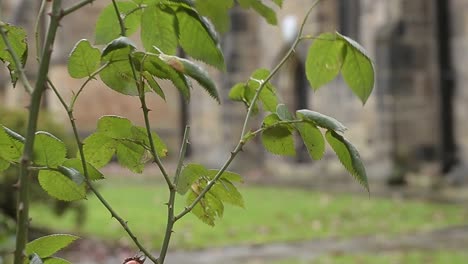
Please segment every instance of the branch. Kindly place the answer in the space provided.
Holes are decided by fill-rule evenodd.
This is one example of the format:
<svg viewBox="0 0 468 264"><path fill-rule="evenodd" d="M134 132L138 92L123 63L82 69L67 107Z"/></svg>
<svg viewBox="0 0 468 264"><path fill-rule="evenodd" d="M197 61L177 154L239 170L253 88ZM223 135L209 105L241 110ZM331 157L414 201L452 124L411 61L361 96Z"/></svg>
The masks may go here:
<svg viewBox="0 0 468 264"><path fill-rule="evenodd" d="M7 50L10 54L14 61L14 63L19 73L19 75L20 79L24 86L26 90L29 94L32 94L33 90L32 86L27 77L25 73L25 70L17 53L14 51L10 42L7 35L7 30L3 27L6 25L2 22L0 22L0 33L4 41L7 48Z"/></svg>
<svg viewBox="0 0 468 264"><path fill-rule="evenodd" d="M23 153L21 160L20 172L18 184L19 192L17 210L17 220L16 247L14 259L14 264L23 264L24 260L24 254L25 246L28 240L29 218L29 173L28 168L32 161L33 149L41 100L44 91L46 86L48 70L49 70L51 56L60 19L61 19L61 0L54 0L53 3L51 19L48 29L43 53L41 57L41 61L38 72L38 78L34 89L31 96L29 110L29 116L25 143ZM6 35L2 27L2 36L4 39ZM27 81L23 85L28 86Z"/></svg>
<svg viewBox="0 0 468 264"><path fill-rule="evenodd" d="M62 15L65 16L70 14L88 4L90 4L94 2L96 0L84 0L80 2L79 2L72 6L63 10Z"/></svg>
<svg viewBox="0 0 468 264"><path fill-rule="evenodd" d="M40 35L39 31L39 27L41 16L43 15L46 3L46 0L42 0L38 14L36 17L35 25L34 26L35 30L34 33L35 31L36 57L37 60L40 64L40 57L39 57L42 52L41 45Z"/></svg>

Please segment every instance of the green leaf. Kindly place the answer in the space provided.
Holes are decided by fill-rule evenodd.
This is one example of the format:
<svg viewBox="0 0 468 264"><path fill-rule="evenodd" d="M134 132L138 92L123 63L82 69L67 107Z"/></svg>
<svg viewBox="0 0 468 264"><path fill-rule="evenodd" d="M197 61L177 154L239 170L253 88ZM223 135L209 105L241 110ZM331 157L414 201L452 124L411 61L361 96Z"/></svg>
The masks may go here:
<svg viewBox="0 0 468 264"><path fill-rule="evenodd" d="M92 47L88 40L82 39L76 44L71 53L69 57L68 64L68 71L71 77L79 79L85 77L89 77L99 68L100 62L100 53L99 49Z"/></svg>
<svg viewBox="0 0 468 264"><path fill-rule="evenodd" d="M70 264L72 263L66 260L65 259L52 257L53 258L49 258L44 261L44 264Z"/></svg>
<svg viewBox="0 0 468 264"><path fill-rule="evenodd" d="M144 147L138 144L126 141L121 141L117 146L116 153L119 164L127 168L136 173L142 173L144 168L145 161L145 155L146 151Z"/></svg>
<svg viewBox="0 0 468 264"><path fill-rule="evenodd" d="M351 89L361 100L364 105L373 90L375 78L374 66L372 61L365 51L363 47L353 40L338 33L337 34L339 38L346 42L346 56L342 68L342 74L345 81Z"/></svg>
<svg viewBox="0 0 468 264"><path fill-rule="evenodd" d="M239 174L232 172L228 171L224 171L220 178L220 179L224 179L233 182L238 182L242 183L243 182L243 178ZM207 175L209 179L213 179L214 177L218 172L218 170L209 170Z"/></svg>
<svg viewBox="0 0 468 264"><path fill-rule="evenodd" d="M194 215L205 223L214 227L216 218L221 218L223 214L224 210L224 206L222 202L215 196L209 192L208 192L193 209L192 212ZM201 191L202 187L195 186L191 188L191 192L187 196L186 204L188 205L192 204Z"/></svg>
<svg viewBox="0 0 468 264"><path fill-rule="evenodd" d="M244 201L242 196L235 186L229 179L233 177L235 181L242 179L239 175L229 172L224 172L220 178L210 190L212 194L222 201L236 206L243 207L245 206ZM208 178L212 179L218 172L218 170L209 170Z"/></svg>
<svg viewBox="0 0 468 264"><path fill-rule="evenodd" d="M166 157L168 152L168 149L166 145L163 141L157 134L154 130L151 134L152 140L154 144L154 146L159 157ZM132 128L133 138L137 140L142 140L142 141L147 148L151 148L150 143L147 135L146 128L142 127L135 126Z"/></svg>
<svg viewBox="0 0 468 264"><path fill-rule="evenodd" d="M105 46L102 52L102 57L104 57L110 53L116 50L127 48L129 48L131 52L132 51L137 48L136 47L136 46L129 38L122 36L113 40Z"/></svg>
<svg viewBox="0 0 468 264"><path fill-rule="evenodd" d="M29 257L30 261L29 259L29 264L42 264L44 263L42 259L41 259L39 255L35 254L31 254Z"/></svg>
<svg viewBox="0 0 468 264"><path fill-rule="evenodd" d="M220 99L215 84L206 71L202 68L196 64L188 60L174 56L168 56L163 54L159 57L174 69L179 72L189 76L197 81L208 93L212 97L220 104Z"/></svg>
<svg viewBox="0 0 468 264"><path fill-rule="evenodd" d="M22 154L23 150L24 144L16 138L12 137L10 133L7 133L7 131L12 131L5 127L0 125L0 157L5 160L11 162L18 162Z"/></svg>
<svg viewBox="0 0 468 264"><path fill-rule="evenodd" d="M23 67L26 63L28 52L27 39L27 35L24 29L20 27L15 26L8 24L3 24L2 28L6 31L6 35L13 50L19 58ZM19 77L19 70L16 65L10 53L8 52L7 47L3 39L0 36L0 61L6 63L9 70L11 79L13 86L15 86L17 81Z"/></svg>
<svg viewBox="0 0 468 264"><path fill-rule="evenodd" d="M300 123L296 124L296 128L298 131L306 147L311 158L315 160L319 160L323 157L325 150L325 142L322 134L320 130L313 124L308 122L303 122L305 123Z"/></svg>
<svg viewBox="0 0 468 264"><path fill-rule="evenodd" d="M83 199L86 197L86 190L84 184L78 185L72 180L66 176L57 171L41 170L39 173L39 183L44 190L51 196L57 199L65 201L73 201Z"/></svg>
<svg viewBox="0 0 468 264"><path fill-rule="evenodd" d="M292 156L296 155L294 141L291 130L289 128L282 126L276 126L266 129L262 134L262 142L266 150L267 150L271 153L279 155Z"/></svg>
<svg viewBox="0 0 468 264"><path fill-rule="evenodd" d="M328 129L340 132L344 132L348 129L341 123L337 120L333 118L314 111L303 109L304 110L300 110L296 111L297 117L306 120L312 121L318 126Z"/></svg>
<svg viewBox="0 0 468 264"><path fill-rule="evenodd" d="M208 176L209 174L208 170L202 165L198 164L188 164L183 167L178 180L177 187L177 192L182 195L186 193L189 190L193 183L203 176Z"/></svg>
<svg viewBox="0 0 468 264"><path fill-rule="evenodd" d="M100 73L100 77L103 82L109 87L114 90L120 93L127 95L131 95L135 96L139 94L135 81L131 65L129 59L129 55L132 49L130 46L126 48L118 49L111 52L102 58L102 62L109 64ZM136 73L137 77L138 79L138 73Z"/></svg>
<svg viewBox="0 0 468 264"><path fill-rule="evenodd" d="M330 33L323 33L316 38L311 46L310 46L306 61L306 75L313 89L317 90L322 86L333 80L339 73L345 59L345 50L346 52L345 44L336 34Z"/></svg>
<svg viewBox="0 0 468 264"><path fill-rule="evenodd" d="M119 22L117 18L113 4L110 4L104 8L98 18L96 23L95 34L95 44L106 44L111 41L119 37L121 35ZM117 2L117 5L122 17L124 17L124 21L127 35L129 36L137 30L140 24L141 10L135 11L130 14L129 13L139 7L135 3L131 2Z"/></svg>
<svg viewBox="0 0 468 264"><path fill-rule="evenodd" d="M369 188L368 181L365 169L360 156L356 148L347 140L343 137L332 130L328 130L326 133L326 138L328 142L334 151L337 155L339 159L348 172L355 177L358 182L369 192Z"/></svg>
<svg viewBox="0 0 468 264"><path fill-rule="evenodd" d="M218 31L222 33L227 32L229 28L230 22L228 11L233 6L234 0L219 0L215 1L209 0L197 0L195 3L196 8L200 14L209 18L213 23Z"/></svg>
<svg viewBox="0 0 468 264"><path fill-rule="evenodd" d="M26 246L26 254L29 255L36 253L39 257L44 258L50 257L62 249L68 246L73 242L80 238L74 235L62 234L55 234L52 235L41 237L30 242Z"/></svg>
<svg viewBox="0 0 468 264"><path fill-rule="evenodd" d="M141 73L143 77L152 90L157 94L165 101L166 99L164 92L160 86L154 79L152 75L148 72L146 71L141 72Z"/></svg>
<svg viewBox="0 0 468 264"><path fill-rule="evenodd" d="M261 2L261 0L238 0L239 4L244 8L252 8L259 14L263 17L264 17L266 21L270 24L275 25L277 24L277 19L275 11L266 5Z"/></svg>
<svg viewBox="0 0 468 264"><path fill-rule="evenodd" d="M283 1L284 0L272 0L274 3L280 7L282 7Z"/></svg>
<svg viewBox="0 0 468 264"><path fill-rule="evenodd" d="M248 88L244 92L244 96L250 106L250 104L257 90L264 81L270 74L269 70L265 69L257 69L252 75L247 84ZM265 110L271 112L275 112L278 104L278 101L275 90L276 90L272 84L268 82L264 86L262 90L259 95L259 99L262 103Z"/></svg>
<svg viewBox="0 0 468 264"><path fill-rule="evenodd" d="M51 134L43 131L38 131L36 135L34 143L34 151L33 160L36 165L46 166L52 168L56 168L64 162L66 158L66 152L67 152L65 144L60 140Z"/></svg>
<svg viewBox="0 0 468 264"><path fill-rule="evenodd" d="M244 102L245 100L245 95L244 97L246 87L245 83L236 83L231 89L228 96L230 97L228 98L234 101L240 101Z"/></svg>
<svg viewBox="0 0 468 264"><path fill-rule="evenodd" d="M179 43L187 54L194 58L216 67L221 70L225 70L224 58L220 47L217 41L217 38L202 20L197 13L197 12L192 9L180 7L176 12L179 28Z"/></svg>
<svg viewBox="0 0 468 264"><path fill-rule="evenodd" d="M108 164L112 157L116 151L117 141L109 137L108 137L101 133L94 133L85 139L83 148L86 159L90 164L97 168L100 168Z"/></svg>
<svg viewBox="0 0 468 264"><path fill-rule="evenodd" d="M282 104L278 104L277 109L276 107L276 112L280 120L285 121L290 121L294 120L294 118L292 114L289 111L286 105Z"/></svg>
<svg viewBox="0 0 468 264"><path fill-rule="evenodd" d="M179 90L186 100L190 100L190 85L188 80L184 74L180 73L175 70L170 66L159 58L159 56L151 55L146 55L140 52L133 53L134 62L139 70L143 70L148 72L152 75L160 79L166 79L171 81L178 90Z"/></svg>
<svg viewBox="0 0 468 264"><path fill-rule="evenodd" d="M174 12L171 8L159 4L155 5L154 4L147 7L143 12L141 20L141 40L146 51L154 51L153 45L154 46L164 53L172 55L176 53L178 42L176 31L176 17Z"/></svg>
<svg viewBox="0 0 468 264"><path fill-rule="evenodd" d="M72 158L74 159L68 159L61 165L68 167L68 168L72 168L76 170L84 176L85 174L83 169L82 162L81 160L77 158ZM88 162L87 161L87 166L86 164L88 175L90 180L99 180L104 179L104 178L103 174L99 171L92 165Z"/></svg>
<svg viewBox="0 0 468 264"><path fill-rule="evenodd" d="M0 156L0 172L4 171L10 167L10 163L2 158Z"/></svg>
<svg viewBox="0 0 468 264"><path fill-rule="evenodd" d="M116 116L108 115L110 116L102 116L98 121L97 127L97 131L109 137L116 139L132 138L132 133L131 129L133 126L130 120L124 117Z"/></svg>

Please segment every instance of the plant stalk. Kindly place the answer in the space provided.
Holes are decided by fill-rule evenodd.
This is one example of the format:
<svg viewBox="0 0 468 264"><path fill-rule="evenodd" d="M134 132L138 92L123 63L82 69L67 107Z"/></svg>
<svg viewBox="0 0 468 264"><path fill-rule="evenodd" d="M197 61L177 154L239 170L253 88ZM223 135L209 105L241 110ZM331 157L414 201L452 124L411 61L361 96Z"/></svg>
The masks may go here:
<svg viewBox="0 0 468 264"><path fill-rule="evenodd" d="M65 16L66 16L78 10L84 6L88 4L92 4L95 0L84 0L82 1L77 3L70 7L63 10L62 15Z"/></svg>
<svg viewBox="0 0 468 264"><path fill-rule="evenodd" d="M62 17L61 8L61 0L54 0L53 3L51 18L49 26L38 72L38 78L30 100L28 124L27 128L26 137L20 168L20 175L17 185L18 189L17 220L16 247L14 259L14 264L23 264L25 255L25 247L28 240L29 218L29 185L30 177L28 168L31 164L33 156L33 149L41 101L42 96L46 86L48 70L49 70L51 56L59 23Z"/></svg>

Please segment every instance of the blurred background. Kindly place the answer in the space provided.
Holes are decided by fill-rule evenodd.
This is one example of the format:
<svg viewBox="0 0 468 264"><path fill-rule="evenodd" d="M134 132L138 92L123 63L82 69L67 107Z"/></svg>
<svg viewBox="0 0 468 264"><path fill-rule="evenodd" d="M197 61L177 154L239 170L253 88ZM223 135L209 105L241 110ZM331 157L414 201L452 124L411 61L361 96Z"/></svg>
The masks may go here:
<svg viewBox="0 0 468 264"><path fill-rule="evenodd" d="M304 146L297 144L297 156L286 158L265 153L260 141L255 141L242 152L230 170L240 172L246 180L240 188L246 201L246 209L228 208L223 219L213 228L206 226L191 215L176 225L173 250L168 263L330 263L468 263L468 108L468 66L468 1L462 0L324 0L314 10L305 28L305 34L316 35L322 32L337 31L358 41L374 60L377 78L374 92L364 107L340 78L314 93L305 78L304 62L310 42L301 43L293 56L273 80L282 101L293 111L306 108L333 116L349 127L345 135L358 148L367 168L371 189L370 197L346 172L330 149L321 161L311 161ZM216 82L223 102L220 106L199 89L193 89L191 102L187 105L170 84L163 85L168 104L155 95L148 95L153 127L169 146L168 166L173 168L185 125L191 125L189 159L216 168L226 159L237 142L246 111L244 105L228 101L229 89L238 82L245 82L254 70L261 67L272 69L288 49L312 0L285 0L282 9L278 9L278 26L271 26L255 13L235 7L230 11L231 25L229 32L221 36L227 69L224 74L206 66ZM137 253L122 230L92 195L85 203L63 204L47 198L40 188L33 188L39 202L31 210L33 234L42 235L51 232L75 232L84 238L63 254L74 263L120 263L124 258ZM140 176L111 164L105 170L107 178L99 187L103 193L135 230L144 243L157 250L164 232L166 191L156 168L150 167ZM98 0L64 20L57 38L50 77L68 99L84 81L70 78L67 73L67 57L76 42L84 38L93 40L93 31L99 11L111 1ZM97 80L90 83L77 102L75 116L83 138L94 131L98 117L107 114L124 116L139 124L144 124L138 99L116 93ZM25 129L27 97L20 83L13 90L3 66L0 75L0 123L18 131ZM36 67L32 32L40 0L0 0L1 20L25 27L29 33L28 77L33 81ZM0 176L0 256L10 253L14 227L14 195L12 187L17 173L11 169ZM40 126L64 140L70 147L70 156L76 154L65 112L51 92L44 97ZM260 118L252 120L252 127L259 126ZM185 200L181 198L178 206L182 208ZM64 0L68 6L76 1Z"/></svg>

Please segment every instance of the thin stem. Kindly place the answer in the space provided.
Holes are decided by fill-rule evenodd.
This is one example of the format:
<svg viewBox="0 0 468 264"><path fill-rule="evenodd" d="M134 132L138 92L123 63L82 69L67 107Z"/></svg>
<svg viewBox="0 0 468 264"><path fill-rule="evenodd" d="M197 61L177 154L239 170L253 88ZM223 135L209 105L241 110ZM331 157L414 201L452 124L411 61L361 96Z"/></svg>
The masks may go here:
<svg viewBox="0 0 468 264"><path fill-rule="evenodd" d="M42 96L46 86L47 78L53 46L61 17L61 0L54 0L53 3L51 19L48 29L43 53L41 57L41 61L38 72L38 78L30 100L28 124L25 143L23 153L21 160L20 173L18 184L19 189L17 210L18 218L17 222L16 245L14 260L14 264L23 264L25 255L25 246L28 240L29 218L29 173L28 168L31 164L32 160L34 142L41 101Z"/></svg>
<svg viewBox="0 0 468 264"><path fill-rule="evenodd" d="M84 6L88 4L90 4L94 2L96 0L84 0L82 1L77 3L70 7L63 10L62 15L65 16L66 16L78 10Z"/></svg>
<svg viewBox="0 0 468 264"><path fill-rule="evenodd" d="M76 101L79 96L84 89L87 84L92 80L94 80L96 75L97 75L105 68L109 65L109 62L107 62L104 64L89 76L86 81L82 84L77 93L74 95L70 104L70 108L73 109Z"/></svg>
<svg viewBox="0 0 468 264"><path fill-rule="evenodd" d="M42 53L41 44L40 34L39 30L39 26L42 15L43 15L46 3L46 0L42 0L38 14L36 17L34 28L35 28L36 56L37 61L40 63L40 59L39 55Z"/></svg>
<svg viewBox="0 0 468 264"><path fill-rule="evenodd" d="M193 210L193 209L200 201L212 187L222 175L230 165L234 159L241 150L246 143L246 139L245 139L248 122L253 112L254 106L262 90L268 82L278 71L285 63L294 51L298 44L300 40L307 20L311 12L319 2L321 0L316 0L308 11L301 25L300 30L296 38L291 47L281 60L270 73L265 80L261 80L261 83L254 96L252 100L247 113L245 119L241 134L240 139L237 145L231 153L230 157L226 161L221 168L213 178L201 192L194 201L179 214L175 216L175 221L177 221L187 214Z"/></svg>
<svg viewBox="0 0 468 264"><path fill-rule="evenodd" d="M187 147L189 143L189 139L188 139L190 131L190 126L186 126L184 132L183 138L179 155L178 163L175 174L174 179L174 185L177 186L180 174L186 154Z"/></svg>
<svg viewBox="0 0 468 264"><path fill-rule="evenodd" d="M121 36L126 36L126 30L124 22L117 5L115 0L112 0L112 1L114 8L119 24L121 32Z"/></svg>
<svg viewBox="0 0 468 264"><path fill-rule="evenodd" d="M79 153L83 169L86 184L90 190L94 193L103 206L110 212L111 216L117 220L124 229L135 244L147 257L155 263L157 263L157 259L138 241L138 239L128 226L127 222L118 214L101 194L93 185L89 178L89 174L85 154L84 156L83 144L80 139L78 131L73 113L73 109L72 105L68 106L56 87L49 80L49 84L51 88L67 112L69 120L71 124L76 143L77 143Z"/></svg>
<svg viewBox="0 0 468 264"><path fill-rule="evenodd" d="M25 70L18 55L14 50L12 47L11 43L8 38L7 34L7 30L3 27L6 25L2 22L0 22L0 33L5 43L7 50L10 54L13 59L14 63L19 74L19 77L24 86L26 90L29 94L32 94L33 90L33 88L27 77L25 73Z"/></svg>

